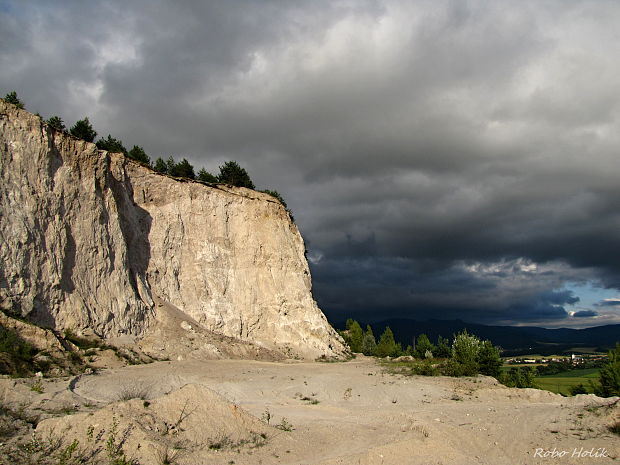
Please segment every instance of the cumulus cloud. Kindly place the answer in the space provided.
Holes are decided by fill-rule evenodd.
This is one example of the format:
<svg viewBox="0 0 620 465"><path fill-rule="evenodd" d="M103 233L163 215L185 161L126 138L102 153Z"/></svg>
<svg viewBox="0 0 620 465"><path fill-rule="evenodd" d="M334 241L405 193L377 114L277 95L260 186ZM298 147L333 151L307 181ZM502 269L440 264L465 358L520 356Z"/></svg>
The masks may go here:
<svg viewBox="0 0 620 465"><path fill-rule="evenodd" d="M223 161L233 158L249 169L256 184L283 192L306 239L315 282L315 296L332 317L356 315L460 318L488 322L544 322L566 319L577 297L562 289L567 282L591 282L620 290L620 237L615 233L620 223L617 151L620 141L620 70L617 35L620 4L596 1L473 1L427 0L412 2L394 0L291 2L214 2L112 1L19 2L0 0L0 82L5 90L17 90L32 111L60 115L70 123L88 114L99 132L145 147L152 157L182 156L214 172Z"/></svg>

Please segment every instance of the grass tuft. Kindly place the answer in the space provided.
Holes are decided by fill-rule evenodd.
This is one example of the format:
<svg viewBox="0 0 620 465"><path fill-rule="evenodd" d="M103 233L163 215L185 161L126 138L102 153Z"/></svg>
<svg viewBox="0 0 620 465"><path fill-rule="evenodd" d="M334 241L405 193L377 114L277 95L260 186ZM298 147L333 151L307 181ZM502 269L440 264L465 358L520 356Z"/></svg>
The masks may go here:
<svg viewBox="0 0 620 465"><path fill-rule="evenodd" d="M150 396L150 391L151 387L143 384L134 384L130 385L123 385L117 394L116 399L119 401L127 401L132 399L136 399L147 400Z"/></svg>

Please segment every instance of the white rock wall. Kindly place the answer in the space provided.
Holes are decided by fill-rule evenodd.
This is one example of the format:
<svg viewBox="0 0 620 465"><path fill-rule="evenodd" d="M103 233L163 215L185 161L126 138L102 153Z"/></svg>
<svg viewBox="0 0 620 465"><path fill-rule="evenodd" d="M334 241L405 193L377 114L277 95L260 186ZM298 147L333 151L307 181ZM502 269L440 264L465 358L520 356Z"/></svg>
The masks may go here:
<svg viewBox="0 0 620 465"><path fill-rule="evenodd" d="M101 336L143 335L153 320L153 295L171 303L210 330L292 355L313 358L321 355L339 356L345 353L341 340L326 320L311 296L311 280L300 234L281 204L268 195L241 188L211 187L159 175L120 155L97 151L95 146L55 131L42 124L39 118L0 101L0 176L0 241L0 306L56 328L91 328Z"/></svg>
<svg viewBox="0 0 620 465"><path fill-rule="evenodd" d="M0 235L0 307L29 316L36 322L55 328L77 328L90 327L100 335L130 333L139 334L143 331L152 307L147 294L142 299L136 291L140 270L132 263L130 249L134 244L126 238L131 221L122 216L135 214L132 204L123 187L109 174L110 157L99 153L95 146L57 133L42 125L39 118L0 102Z"/></svg>

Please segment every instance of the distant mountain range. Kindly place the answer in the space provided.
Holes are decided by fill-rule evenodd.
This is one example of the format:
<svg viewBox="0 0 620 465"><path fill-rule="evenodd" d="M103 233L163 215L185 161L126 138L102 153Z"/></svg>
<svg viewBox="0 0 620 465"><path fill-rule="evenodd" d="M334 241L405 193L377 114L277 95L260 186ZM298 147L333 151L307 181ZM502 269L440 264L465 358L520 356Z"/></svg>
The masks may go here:
<svg viewBox="0 0 620 465"><path fill-rule="evenodd" d="M536 353L545 355L556 354L582 347L592 347L602 350L607 350L620 341L620 324L594 327L582 329L572 329L568 328L550 329L537 327L492 326L465 322L461 320L430 320L422 321L407 319L390 319L370 324L377 339L387 326L391 328L397 341L405 347L412 343L413 338L424 333L435 343L439 335L449 338L465 329L483 339L487 339L504 349L503 356ZM336 325L340 330L345 328L344 322ZM365 330L366 325L359 322Z"/></svg>

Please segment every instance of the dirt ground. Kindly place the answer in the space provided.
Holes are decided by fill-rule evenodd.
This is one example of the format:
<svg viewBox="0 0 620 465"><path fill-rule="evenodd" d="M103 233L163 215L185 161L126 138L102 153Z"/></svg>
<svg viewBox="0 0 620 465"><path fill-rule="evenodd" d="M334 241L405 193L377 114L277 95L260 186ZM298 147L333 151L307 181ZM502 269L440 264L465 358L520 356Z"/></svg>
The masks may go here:
<svg viewBox="0 0 620 465"><path fill-rule="evenodd" d="M103 370L99 373L57 380L43 380L39 389L32 391L33 380L0 379L0 398L6 406L20 407L40 417L35 430L38 438L57 438L58 448L66 448L76 438L75 453L81 452L94 463L111 463L114 458L136 459L141 464L288 464L293 465L466 464L611 464L620 462L620 437L606 428L620 419L620 403L617 398L602 399L589 394L566 398L541 390L505 388L491 378L409 377L389 374L372 359L361 356L347 363L315 363L226 360L161 362ZM0 447L13 447L10 440Z"/></svg>

